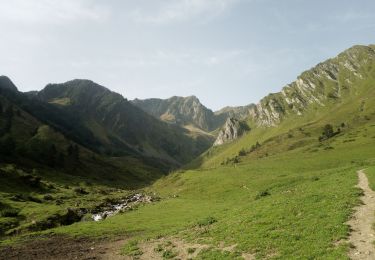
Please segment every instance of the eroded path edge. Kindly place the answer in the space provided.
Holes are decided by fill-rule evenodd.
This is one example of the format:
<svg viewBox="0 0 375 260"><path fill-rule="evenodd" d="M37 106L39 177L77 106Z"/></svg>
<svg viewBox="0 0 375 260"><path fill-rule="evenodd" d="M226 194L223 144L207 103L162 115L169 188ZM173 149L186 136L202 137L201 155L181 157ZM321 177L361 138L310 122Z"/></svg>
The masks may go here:
<svg viewBox="0 0 375 260"><path fill-rule="evenodd" d="M352 217L348 222L351 228L351 231L349 239L349 243L351 244L351 248L349 253L349 257L354 260L359 259L375 259L375 251L374 242L375 236L373 228L375 221L375 193L369 186L368 179L363 169L357 172L359 181L357 187L363 190L364 194L361 198L362 204L354 208L355 211Z"/></svg>

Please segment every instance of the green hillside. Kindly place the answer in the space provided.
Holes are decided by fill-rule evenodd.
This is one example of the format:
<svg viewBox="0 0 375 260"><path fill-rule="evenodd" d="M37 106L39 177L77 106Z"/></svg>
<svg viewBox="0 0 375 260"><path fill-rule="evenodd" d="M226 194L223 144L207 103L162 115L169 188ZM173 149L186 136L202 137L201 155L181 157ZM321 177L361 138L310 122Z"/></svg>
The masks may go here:
<svg viewBox="0 0 375 260"><path fill-rule="evenodd" d="M136 154L156 158L178 166L189 161L200 154L211 145L211 139L205 136L198 136L196 139L189 135L188 131L181 127L164 123L147 114L133 105L119 94L112 92L104 87L88 80L75 80L60 84L50 84L37 94L38 99L51 104L73 117L77 124L81 124L92 134L95 139L96 143L90 145L95 149L103 153L114 156L124 155L124 153Z"/></svg>
<svg viewBox="0 0 375 260"><path fill-rule="evenodd" d="M0 80L0 201L0 210L6 212L0 214L3 218L0 227L0 236L46 229L66 223L62 220L69 212L69 208L90 210L106 201L117 200L129 195L129 190L142 188L164 175L172 168L194 155L198 155L205 147L204 141L189 135L182 130L167 125L154 119L125 101L121 96L97 85L93 86L86 85L73 87L72 101L67 103L57 102L46 102L36 93L21 94L8 78L3 76ZM108 134L108 143L104 141L85 119L91 115L99 117L118 118L116 125L117 129L113 130L111 122L99 125L105 134L117 133L129 141L125 143ZM154 156L142 151L136 151L141 142L149 146L154 145L160 153ZM124 104L114 112L111 108L117 97L117 103ZM74 107L74 103L82 106L83 98L87 98L85 107ZM95 99L95 90L99 90L100 98ZM172 154L170 148L181 150ZM100 103L90 104L87 99L97 103L99 99ZM95 114L96 109L105 110ZM69 109L64 108L70 103ZM80 98L79 93L85 94ZM46 90L40 92L45 95ZM146 123L148 127L141 125Z"/></svg>

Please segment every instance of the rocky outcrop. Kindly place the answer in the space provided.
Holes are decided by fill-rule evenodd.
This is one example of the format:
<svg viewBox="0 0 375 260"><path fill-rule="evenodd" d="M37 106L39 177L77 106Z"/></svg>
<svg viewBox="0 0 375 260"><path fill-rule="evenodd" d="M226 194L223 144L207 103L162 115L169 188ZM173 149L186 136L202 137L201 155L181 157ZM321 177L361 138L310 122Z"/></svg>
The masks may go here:
<svg viewBox="0 0 375 260"><path fill-rule="evenodd" d="M228 118L221 130L220 130L217 138L214 143L214 146L222 145L222 144L230 142L238 138L251 129L249 127L246 123L235 118Z"/></svg>
<svg viewBox="0 0 375 260"><path fill-rule="evenodd" d="M217 111L215 111L215 116L218 117L223 117L228 118L230 117L235 118L241 120L243 120L249 117L249 116L256 105L254 104L250 104L245 106L232 107L228 106L221 109Z"/></svg>
<svg viewBox="0 0 375 260"><path fill-rule="evenodd" d="M201 104L198 98L194 96L182 97L175 96L167 99L159 99L155 98L142 100L138 99L131 101L132 103L149 114L166 122L183 126L188 125L192 125L207 132L214 130L223 125L226 118L216 117L213 111Z"/></svg>
<svg viewBox="0 0 375 260"><path fill-rule="evenodd" d="M368 46L355 46L343 52L336 57L328 60L317 65L313 68L304 72L293 82L285 86L280 92L271 94L265 97L256 105L251 104L243 107L228 107L218 111L214 114L219 115L225 114L242 119L246 118L254 123L255 126L259 126L268 127L277 125L285 118L292 115L301 116L308 110L314 107L318 108L323 107L333 102L337 102L342 97L351 93L355 93L355 88L361 81L371 76L369 72L371 68L375 63L375 45Z"/></svg>

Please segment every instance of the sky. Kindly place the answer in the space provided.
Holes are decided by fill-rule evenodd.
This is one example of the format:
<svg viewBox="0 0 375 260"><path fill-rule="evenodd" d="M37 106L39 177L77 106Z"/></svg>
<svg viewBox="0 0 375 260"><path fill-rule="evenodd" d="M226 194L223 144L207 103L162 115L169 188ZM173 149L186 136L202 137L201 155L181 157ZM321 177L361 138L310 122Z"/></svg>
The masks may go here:
<svg viewBox="0 0 375 260"><path fill-rule="evenodd" d="M285 85L295 80L300 73L356 44L375 44L375 0L369 0L169 0L0 0L0 74L10 77L21 91L39 90L49 83L60 83L77 78L90 79L130 99L161 98L196 95L204 105L214 110L227 106L235 106L258 102L261 98L271 92L277 92Z"/></svg>

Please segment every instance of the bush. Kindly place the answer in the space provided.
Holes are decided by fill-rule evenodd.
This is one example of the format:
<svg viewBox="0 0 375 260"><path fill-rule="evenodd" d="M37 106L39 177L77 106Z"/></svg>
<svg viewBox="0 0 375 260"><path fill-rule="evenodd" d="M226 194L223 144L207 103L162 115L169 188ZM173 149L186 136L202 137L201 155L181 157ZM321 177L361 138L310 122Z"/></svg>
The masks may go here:
<svg viewBox="0 0 375 260"><path fill-rule="evenodd" d="M193 254L196 250L196 248L188 248L187 250L188 254Z"/></svg>
<svg viewBox="0 0 375 260"><path fill-rule="evenodd" d="M87 191L80 187L77 187L72 190L75 192L75 193L84 195L89 194Z"/></svg>
<svg viewBox="0 0 375 260"><path fill-rule="evenodd" d="M157 247L154 248L155 253L156 252L160 252L159 253L163 251L164 250L162 245L160 244L158 244Z"/></svg>
<svg viewBox="0 0 375 260"><path fill-rule="evenodd" d="M270 191L265 190L263 191L258 192L258 193L255 197L255 199L259 199L263 197L265 197L271 195L269 192Z"/></svg>
<svg viewBox="0 0 375 260"><path fill-rule="evenodd" d="M218 220L213 217L210 216L197 222L197 226L201 227L208 226L217 222L217 221Z"/></svg>
<svg viewBox="0 0 375 260"><path fill-rule="evenodd" d="M16 194L10 198L11 200L16 201L24 202L25 201L30 201L38 203L42 203L42 201L40 199L27 194Z"/></svg>
<svg viewBox="0 0 375 260"><path fill-rule="evenodd" d="M136 240L132 240L128 242L124 245L124 246L121 251L121 254L131 256L138 256L143 254L143 253L138 246L138 241Z"/></svg>
<svg viewBox="0 0 375 260"><path fill-rule="evenodd" d="M167 249L169 250L164 251L163 255L162 255L164 259L171 259L176 257L177 255L176 253L171 250Z"/></svg>
<svg viewBox="0 0 375 260"><path fill-rule="evenodd" d="M241 149L238 154L240 156L244 156L248 153L244 150L246 149Z"/></svg>
<svg viewBox="0 0 375 260"><path fill-rule="evenodd" d="M19 210L12 208L5 208L7 209L2 209L0 212L0 216L3 217L17 217L19 213Z"/></svg>
<svg viewBox="0 0 375 260"><path fill-rule="evenodd" d="M49 194L45 194L47 195L44 195L43 199L48 201L53 200L53 199L52 195Z"/></svg>
<svg viewBox="0 0 375 260"><path fill-rule="evenodd" d="M20 178L26 185L36 188L40 188L41 186L41 177L37 176L34 176L30 174L23 174L25 175L21 175Z"/></svg>
<svg viewBox="0 0 375 260"><path fill-rule="evenodd" d="M5 233L9 230L16 227L18 224L18 220L14 218L2 218L4 219L0 219L0 235L4 234Z"/></svg>
<svg viewBox="0 0 375 260"><path fill-rule="evenodd" d="M319 137L319 141L323 141L328 139L340 133L341 132L341 128L340 130L339 128L337 132L335 132L332 125L330 124L326 124L323 129L322 135Z"/></svg>
<svg viewBox="0 0 375 260"><path fill-rule="evenodd" d="M327 137L328 138L332 137L334 135L334 131L332 125L328 124L326 124L323 129L323 133L322 135Z"/></svg>

